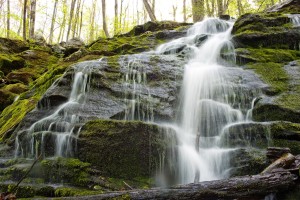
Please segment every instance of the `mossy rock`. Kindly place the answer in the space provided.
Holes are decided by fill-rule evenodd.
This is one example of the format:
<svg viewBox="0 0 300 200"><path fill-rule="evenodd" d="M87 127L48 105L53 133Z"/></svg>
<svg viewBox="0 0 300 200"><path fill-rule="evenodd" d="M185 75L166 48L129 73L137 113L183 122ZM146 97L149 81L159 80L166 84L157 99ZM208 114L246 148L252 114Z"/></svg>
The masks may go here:
<svg viewBox="0 0 300 200"><path fill-rule="evenodd" d="M10 73L6 76L6 77L9 83L22 83L26 85L28 85L32 80L34 75L32 73L24 72L12 72Z"/></svg>
<svg viewBox="0 0 300 200"><path fill-rule="evenodd" d="M100 194L104 193L100 190L91 190L80 188L62 187L60 187L55 189L55 197L62 197L79 196L86 196Z"/></svg>
<svg viewBox="0 0 300 200"><path fill-rule="evenodd" d="M148 178L152 177L156 164L155 162L158 158L158 154L157 150L163 146L163 143L160 138L158 127L155 125L147 124L142 122L132 121L99 120L98 120L94 121L90 121L83 126L78 142L78 157L82 160L90 163L103 173L104 176L127 179L131 180L137 177L143 177Z"/></svg>
<svg viewBox="0 0 300 200"><path fill-rule="evenodd" d="M0 52L11 53L19 53L21 52L29 49L29 47L28 43L20 40L14 40L6 38L0 38Z"/></svg>
<svg viewBox="0 0 300 200"><path fill-rule="evenodd" d="M140 35L148 31L153 32L163 30L173 30L180 27L190 25L192 24L186 23L180 23L171 21L167 21L155 22L150 21L142 25L138 25L134 27L131 31L124 35L129 36L135 36Z"/></svg>
<svg viewBox="0 0 300 200"><path fill-rule="evenodd" d="M5 74L7 74L13 70L19 69L24 67L25 65L25 60L20 57L11 55L4 54L0 54L0 70Z"/></svg>
<svg viewBox="0 0 300 200"><path fill-rule="evenodd" d="M60 183L62 182L77 186L87 187L88 183L91 182L89 171L90 169L90 165L89 163L81 162L80 160L72 158L64 158L58 157L60 158L49 159L43 160L41 163L41 170L43 174L43 178L44 178L46 182L56 183Z"/></svg>
<svg viewBox="0 0 300 200"><path fill-rule="evenodd" d="M4 110L6 107L13 103L15 97L15 93L14 95L13 93L9 91L4 89L0 89L0 111Z"/></svg>
<svg viewBox="0 0 300 200"><path fill-rule="evenodd" d="M7 85L2 89L4 89L8 91L15 94L20 94L28 90L28 87L25 85L21 83L18 83L14 84Z"/></svg>

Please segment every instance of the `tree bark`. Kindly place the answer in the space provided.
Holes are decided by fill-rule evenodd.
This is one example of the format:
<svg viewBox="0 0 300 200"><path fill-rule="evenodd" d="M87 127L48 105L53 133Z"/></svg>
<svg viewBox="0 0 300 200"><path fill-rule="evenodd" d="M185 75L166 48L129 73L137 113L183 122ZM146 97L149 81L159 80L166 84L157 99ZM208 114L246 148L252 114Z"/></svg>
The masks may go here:
<svg viewBox="0 0 300 200"><path fill-rule="evenodd" d="M176 21L176 16L177 6L174 5L172 6L173 10L173 21Z"/></svg>
<svg viewBox="0 0 300 200"><path fill-rule="evenodd" d="M192 0L192 8L193 18L193 22L197 22L203 20L205 12L204 14L204 0Z"/></svg>
<svg viewBox="0 0 300 200"><path fill-rule="evenodd" d="M267 195L272 193L283 192L291 189L295 184L295 177L289 171L280 171L272 174L237 177L223 180L210 181L176 186L167 189L165 188L157 188L145 190L136 190L111 193L85 197L77 197L73 199L82 200L96 200L127 197L133 200L138 199L161 199L159 200L169 199L202 200L213 199L263 199Z"/></svg>
<svg viewBox="0 0 300 200"><path fill-rule="evenodd" d="M218 14L218 16L220 16L224 13L223 6L223 0L217 0Z"/></svg>
<svg viewBox="0 0 300 200"><path fill-rule="evenodd" d="M114 35L118 34L118 21L119 23L118 16L118 0L115 0L114 10L115 14L114 19Z"/></svg>
<svg viewBox="0 0 300 200"><path fill-rule="evenodd" d="M79 26L79 17L81 5L81 0L78 0L77 3L76 11L75 16L74 22L73 25L73 32L72 36L73 38L77 35L78 37L77 30Z"/></svg>
<svg viewBox="0 0 300 200"><path fill-rule="evenodd" d="M49 40L49 44L52 44L53 38L54 26L56 17L57 7L58 0L55 0L55 2L53 12L51 25L50 32Z"/></svg>
<svg viewBox="0 0 300 200"><path fill-rule="evenodd" d="M150 6L147 0L143 0L144 5L146 9L151 20L152 21L156 21L156 18L153 11Z"/></svg>
<svg viewBox="0 0 300 200"><path fill-rule="evenodd" d="M81 8L80 16L80 20L79 31L78 36L80 39L81 35L81 32L83 24L83 10L84 0L83 0Z"/></svg>
<svg viewBox="0 0 300 200"><path fill-rule="evenodd" d="M30 38L34 38L35 25L36 13L36 0L31 0L30 13L30 26L29 24L30 29L29 36Z"/></svg>
<svg viewBox="0 0 300 200"><path fill-rule="evenodd" d="M187 20L186 6L186 0L183 0L183 21L186 22Z"/></svg>
<svg viewBox="0 0 300 200"><path fill-rule="evenodd" d="M92 7L91 15L90 18L89 33L89 42L92 42L94 40L95 26L94 22L95 18L96 1L97 0L93 0Z"/></svg>
<svg viewBox="0 0 300 200"><path fill-rule="evenodd" d="M103 29L106 36L108 38L110 37L109 34L107 26L106 17L106 1L104 0L102 0L102 13Z"/></svg>
<svg viewBox="0 0 300 200"><path fill-rule="evenodd" d="M59 43L64 36L66 21L67 9L66 0L64 0L63 3L63 9L62 7L63 13L63 18L60 28L60 30L57 42Z"/></svg>
<svg viewBox="0 0 300 200"><path fill-rule="evenodd" d="M27 25L26 24L26 19L27 5L27 0L24 0L24 4L23 7L24 5L23 10L23 40L26 41L26 29Z"/></svg>
<svg viewBox="0 0 300 200"><path fill-rule="evenodd" d="M74 9L76 1L77 0L72 0L71 4L70 13L69 22L68 27L66 40L68 41L70 33L70 29L71 31L73 17Z"/></svg>
<svg viewBox="0 0 300 200"><path fill-rule="evenodd" d="M7 0L7 38L11 37L10 36L10 0Z"/></svg>

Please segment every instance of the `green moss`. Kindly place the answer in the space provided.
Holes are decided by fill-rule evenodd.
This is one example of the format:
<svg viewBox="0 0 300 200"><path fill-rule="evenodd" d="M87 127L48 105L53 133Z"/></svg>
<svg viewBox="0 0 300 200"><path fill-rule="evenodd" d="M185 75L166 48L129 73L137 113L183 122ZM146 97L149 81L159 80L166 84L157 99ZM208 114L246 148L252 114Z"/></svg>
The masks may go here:
<svg viewBox="0 0 300 200"><path fill-rule="evenodd" d="M3 89L15 94L20 94L28 90L28 87L21 83L17 83L15 84L10 84L3 87Z"/></svg>
<svg viewBox="0 0 300 200"><path fill-rule="evenodd" d="M4 54L0 54L0 70L5 74L7 74L13 70L21 68L25 66L25 61L21 57L13 55Z"/></svg>
<svg viewBox="0 0 300 200"><path fill-rule="evenodd" d="M19 100L15 102L9 106L5 108L2 112L0 116L0 140L4 140L2 139L9 137L4 135L6 133L10 130L11 130L23 119L26 114L34 108L37 102L37 99L31 98L32 99Z"/></svg>
<svg viewBox="0 0 300 200"><path fill-rule="evenodd" d="M275 63L271 62L268 62L264 63L259 63L247 64L247 68L252 69L259 75L260 75L261 79L265 81L267 83L273 88L275 94L281 92L289 90L288 89L288 76L283 68L283 64Z"/></svg>
<svg viewBox="0 0 300 200"><path fill-rule="evenodd" d="M92 195L101 194L104 192L100 190L94 191L96 190L89 190L81 188L76 188L64 187L60 187L55 190L55 197L60 197L77 196L85 196Z"/></svg>
<svg viewBox="0 0 300 200"><path fill-rule="evenodd" d="M282 63L290 61L297 60L300 56L300 52L298 51L282 49L278 49L258 48L246 48L248 49L242 48L238 48L240 49L236 49L236 53L244 58L254 61L259 62L265 62Z"/></svg>
<svg viewBox="0 0 300 200"><path fill-rule="evenodd" d="M43 173L46 181L57 183L63 182L78 186L86 187L87 185L90 181L90 176L89 172L90 168L90 164L73 158L63 158L59 157L59 158L43 160L41 163Z"/></svg>

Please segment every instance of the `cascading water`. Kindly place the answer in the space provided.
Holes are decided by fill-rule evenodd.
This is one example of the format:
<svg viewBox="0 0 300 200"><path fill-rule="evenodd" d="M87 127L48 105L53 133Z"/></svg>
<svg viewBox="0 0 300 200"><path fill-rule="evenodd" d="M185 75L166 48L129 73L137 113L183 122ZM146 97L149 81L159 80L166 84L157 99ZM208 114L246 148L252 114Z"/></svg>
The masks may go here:
<svg viewBox="0 0 300 200"><path fill-rule="evenodd" d="M252 115L248 111L251 107L253 96L245 93L245 99L243 100L242 95L244 91L237 93L236 84L232 84L227 78L231 74L226 72L233 67L226 67L221 65L225 59L235 63L234 47L230 41L233 23L217 19L207 19L202 22L197 23L189 29L187 37L178 39L163 45L157 49L157 53L164 53L168 50L184 46L190 49L190 59L185 66L181 98L182 102L179 122L174 125L165 125L166 131L172 129L176 136L177 141L176 154L173 149L168 156L170 157L168 163L172 165L167 171L172 168L176 177L174 183L187 183L212 180L225 178L229 176L230 162L229 164L230 154L234 149L222 147L221 137L224 128L234 124L246 121ZM177 166L173 166L175 162Z"/></svg>
<svg viewBox="0 0 300 200"><path fill-rule="evenodd" d="M291 19L291 20L293 24L295 27L299 27L300 25L300 15L298 14L291 14L287 16Z"/></svg>
<svg viewBox="0 0 300 200"><path fill-rule="evenodd" d="M47 145L54 146L49 148L52 149L50 154L42 156L73 156L73 144L80 131L83 121L80 117L80 113L81 109L85 103L86 98L89 88L90 81L91 65L87 65L85 62L74 67L74 78L70 95L68 101L59 106L54 112L54 113L32 124L29 129L21 133L19 133L16 139L16 156L28 157L39 156L41 153L45 155Z"/></svg>

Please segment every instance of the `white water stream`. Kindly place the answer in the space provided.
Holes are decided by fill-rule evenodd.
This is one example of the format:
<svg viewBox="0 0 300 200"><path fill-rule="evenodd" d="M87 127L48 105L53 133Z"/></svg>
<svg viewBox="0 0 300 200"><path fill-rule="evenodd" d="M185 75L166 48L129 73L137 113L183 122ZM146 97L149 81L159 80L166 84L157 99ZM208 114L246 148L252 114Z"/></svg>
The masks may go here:
<svg viewBox="0 0 300 200"><path fill-rule="evenodd" d="M45 149L50 141L53 149L53 154L56 156L72 156L74 152L73 145L74 140L78 135L83 121L80 118L80 109L84 106L89 86L91 69L89 68L93 66L92 62L88 65L85 63L77 64L76 68L74 68L74 77L70 95L68 101L59 106L54 113L32 124L30 128L26 132L26 137L20 137L27 141L25 142L20 141L19 134L16 139L16 156L29 157L36 157L45 153ZM49 138L46 142L44 138Z"/></svg>
<svg viewBox="0 0 300 200"><path fill-rule="evenodd" d="M229 176L230 165L229 161L230 157L230 152L235 149L223 148L220 141L223 129L233 124L245 122L247 118L251 118L251 113L247 112L243 113L241 109L233 107L232 97L236 96L232 85L227 81L225 67L220 64L221 59L221 53L231 56L231 61L235 61L234 51L234 47L230 41L233 23L217 19L207 19L192 26L188 31L187 37L178 39L163 45L157 49L157 53L161 53L167 49L173 49L184 44L193 50L191 54L191 58L185 66L181 97L182 103L179 122L174 125L165 125L165 129L171 129L175 132L177 141L177 153L172 152L169 156L169 168L171 163L176 175L175 183L187 183L212 180L225 178ZM195 41L198 35L208 35L208 38L199 46ZM168 181L168 176L160 180L163 184ZM248 108L251 109L251 102Z"/></svg>

